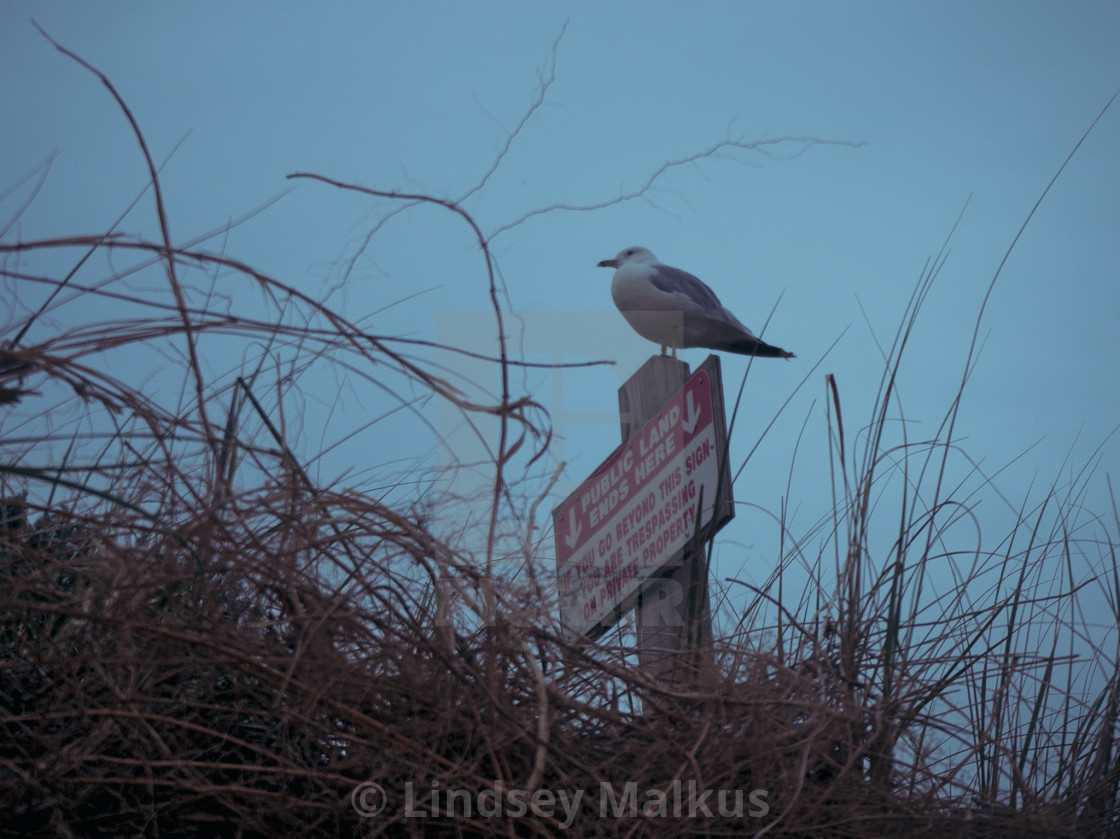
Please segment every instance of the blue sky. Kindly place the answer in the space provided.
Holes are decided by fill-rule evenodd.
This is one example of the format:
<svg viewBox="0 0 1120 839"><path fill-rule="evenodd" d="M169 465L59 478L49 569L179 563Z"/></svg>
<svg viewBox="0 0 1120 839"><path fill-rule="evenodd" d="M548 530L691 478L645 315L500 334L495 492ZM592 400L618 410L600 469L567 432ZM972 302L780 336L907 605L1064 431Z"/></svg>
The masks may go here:
<svg viewBox="0 0 1120 839"><path fill-rule="evenodd" d="M525 373L517 386L553 410L568 484L587 475L617 442L615 389L655 348L631 332L610 304L609 273L594 265L635 243L706 280L749 327L776 343L798 353L795 362L756 361L731 452L741 462L784 401L794 396L743 471L736 498L774 511L788 491L796 532L824 514L828 504L824 373L837 376L850 433L867 422L883 366L873 335L889 345L919 275L964 210L902 366L900 393L912 435L934 434L957 390L983 294L1020 227L1056 170L1120 84L1120 5L1105 2L773 3L337 3L43 4L9 0L0 6L0 188L9 187L56 151L46 185L8 239L102 232L143 188L147 174L128 126L98 80L50 47L29 19L105 73L127 101L160 162L173 239L184 243L292 187L286 175L301 170L368 186L458 199L479 184L550 74L553 83L490 179L463 204L492 240L514 326L523 325L527 359L613 359L615 367ZM1084 504L1099 515L1110 512L1105 473L1117 479L1120 439L1107 437L1120 422L1120 107L1106 114L1052 189L1006 262L980 323L982 345L956 430L963 449L991 475L1013 461L994 483L1015 504L1037 483L1067 483L1104 443ZM302 181L259 217L208 243L346 311L376 332L449 341L484 352L496 349L478 254L463 224L436 209L409 210L366 237L391 206ZM350 469L369 481L381 464L432 469L432 437L403 420L372 441L352 441L320 464L325 481ZM723 537L716 574L763 578L775 541L772 524L745 507ZM378 394L344 393L306 401L306 443L312 452L383 408ZM806 136L836 143L773 145L769 155L735 148L667 170L641 198L609 203L642 187L659 169L731 139L749 142ZM71 303L37 329L68 329L98 312L96 305ZM152 205L142 202L121 229L156 236ZM430 405L433 423L448 434L451 458L471 460L470 447ZM118 374L145 378L144 359L106 359ZM727 389L737 386L747 362L724 358ZM843 337L802 388L797 384L843 332ZM5 220L27 193L17 191L0 205ZM983 501L998 531L998 497ZM683 355L695 368L706 354L694 349ZM251 305L230 288L231 306Z"/></svg>

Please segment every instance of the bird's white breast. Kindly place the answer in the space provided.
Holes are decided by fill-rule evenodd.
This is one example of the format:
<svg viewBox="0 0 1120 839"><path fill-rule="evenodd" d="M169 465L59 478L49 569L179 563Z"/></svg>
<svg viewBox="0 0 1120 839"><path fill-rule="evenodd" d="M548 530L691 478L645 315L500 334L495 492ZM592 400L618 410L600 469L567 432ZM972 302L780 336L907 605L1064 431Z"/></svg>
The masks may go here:
<svg viewBox="0 0 1120 839"><path fill-rule="evenodd" d="M616 270L612 280L611 291L614 302L632 328L642 337L664 346L681 347L684 319L682 303L678 296L659 291L649 280L649 271L646 266L638 264L625 264Z"/></svg>
<svg viewBox="0 0 1120 839"><path fill-rule="evenodd" d="M611 287L612 297L619 310L681 310L681 304L675 295L668 294L657 289L649 279L649 271L646 266L638 264L625 264L615 271Z"/></svg>

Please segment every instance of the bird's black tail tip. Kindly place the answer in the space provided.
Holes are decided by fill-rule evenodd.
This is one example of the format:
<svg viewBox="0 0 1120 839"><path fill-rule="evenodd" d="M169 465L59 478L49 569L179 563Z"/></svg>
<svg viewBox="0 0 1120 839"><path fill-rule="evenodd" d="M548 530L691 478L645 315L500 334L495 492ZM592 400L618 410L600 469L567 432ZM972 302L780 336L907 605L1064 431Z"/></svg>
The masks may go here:
<svg viewBox="0 0 1120 839"><path fill-rule="evenodd" d="M743 342L731 348L732 351L745 355L750 355L758 357L766 357L787 359L796 358L795 354L778 347L771 345L761 341L755 342Z"/></svg>

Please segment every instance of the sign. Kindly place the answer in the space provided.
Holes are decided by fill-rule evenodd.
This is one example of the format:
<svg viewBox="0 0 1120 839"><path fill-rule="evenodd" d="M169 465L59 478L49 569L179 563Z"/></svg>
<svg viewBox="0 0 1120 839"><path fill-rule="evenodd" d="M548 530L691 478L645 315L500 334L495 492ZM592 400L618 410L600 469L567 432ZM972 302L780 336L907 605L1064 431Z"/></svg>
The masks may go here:
<svg viewBox="0 0 1120 839"><path fill-rule="evenodd" d="M610 624L632 603L646 581L672 563L697 532L711 523L719 489L727 497L729 486L718 487L725 435L721 390L713 395L713 378L707 364L698 369L656 414L611 454L585 482L553 511L561 617L564 625L584 635ZM717 527L731 517L727 513Z"/></svg>

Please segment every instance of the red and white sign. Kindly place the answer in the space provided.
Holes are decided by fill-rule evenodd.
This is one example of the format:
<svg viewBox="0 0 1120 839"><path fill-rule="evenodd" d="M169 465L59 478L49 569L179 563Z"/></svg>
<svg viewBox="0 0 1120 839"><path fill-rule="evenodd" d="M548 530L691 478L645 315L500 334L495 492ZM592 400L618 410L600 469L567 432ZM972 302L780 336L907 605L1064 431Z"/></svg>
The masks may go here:
<svg viewBox="0 0 1120 839"><path fill-rule="evenodd" d="M619 605L627 605L648 578L656 574L681 551L697 530L711 522L719 481L720 454L716 438L723 439L723 429L715 423L711 375L702 367L636 432L616 450L574 493L553 510L561 616L563 624L584 635L611 616ZM703 509L697 509L702 496Z"/></svg>

